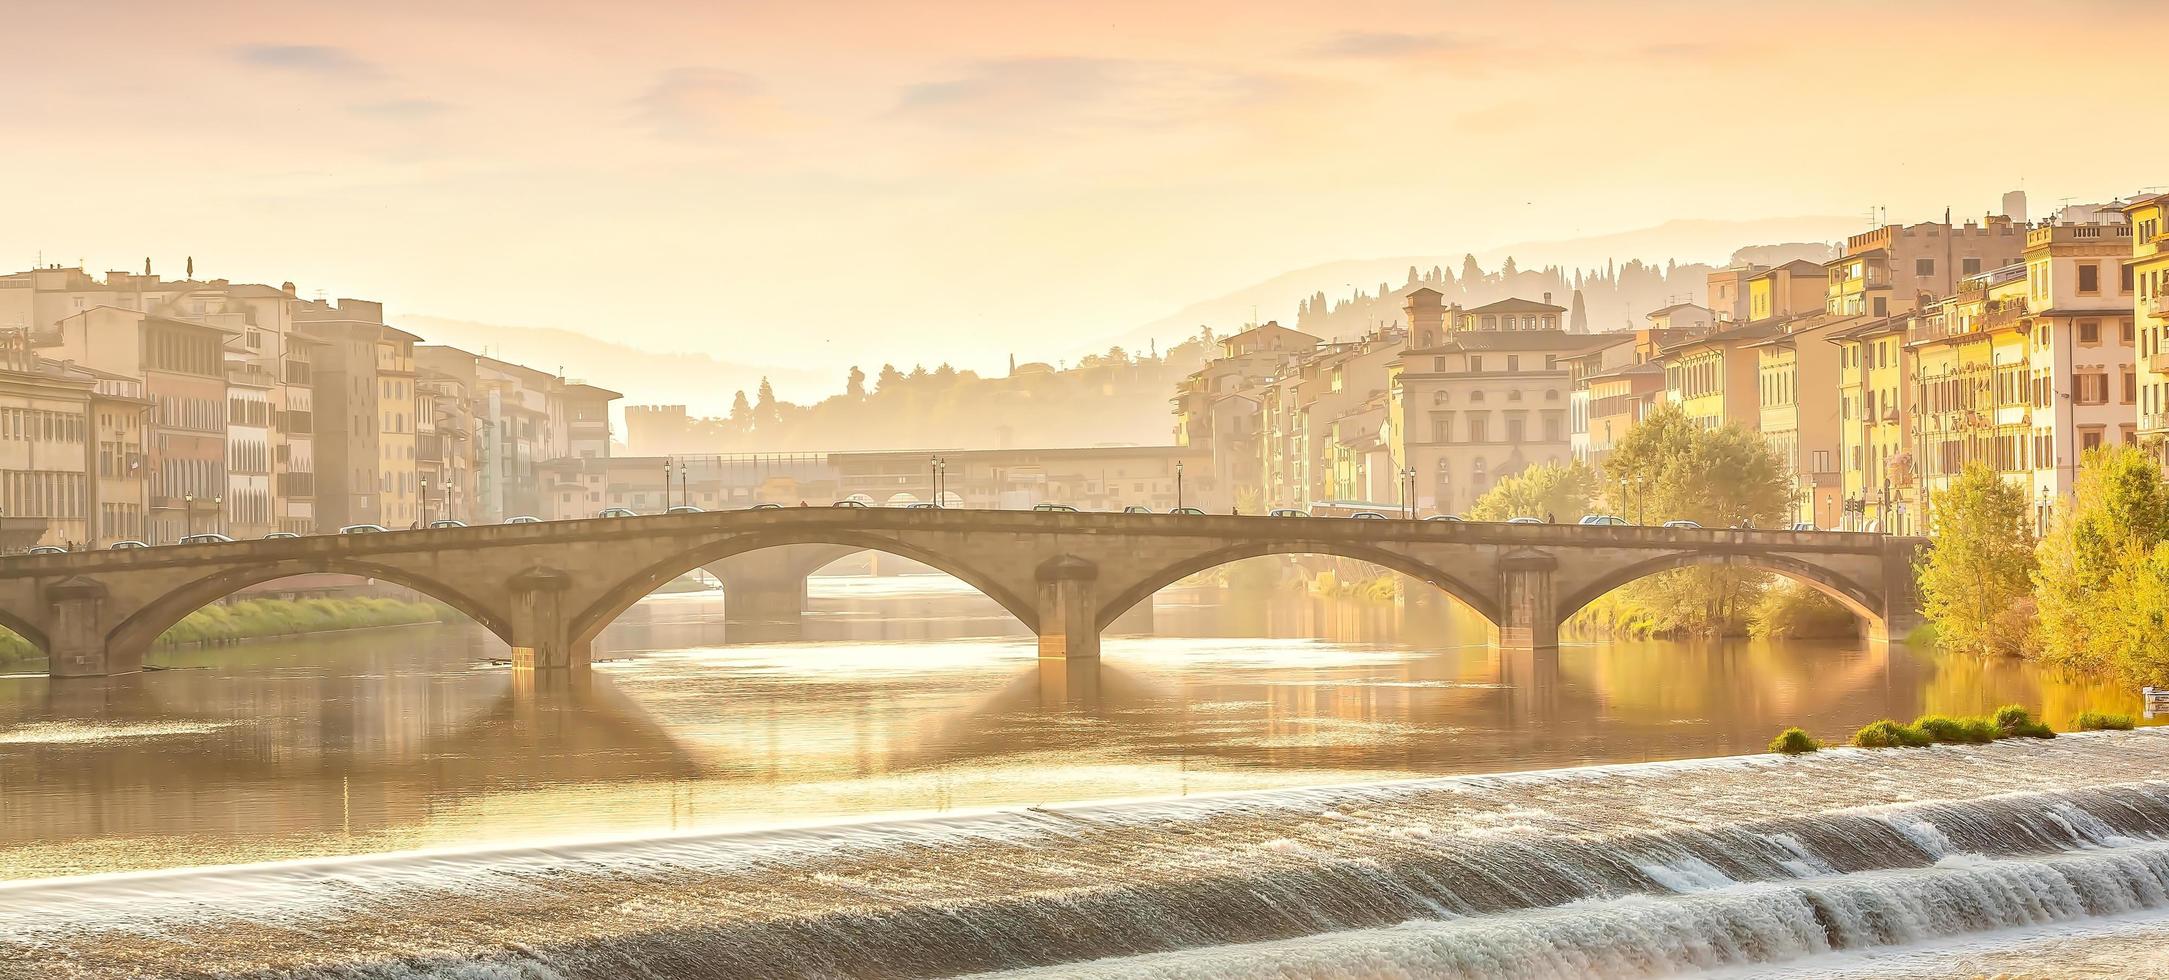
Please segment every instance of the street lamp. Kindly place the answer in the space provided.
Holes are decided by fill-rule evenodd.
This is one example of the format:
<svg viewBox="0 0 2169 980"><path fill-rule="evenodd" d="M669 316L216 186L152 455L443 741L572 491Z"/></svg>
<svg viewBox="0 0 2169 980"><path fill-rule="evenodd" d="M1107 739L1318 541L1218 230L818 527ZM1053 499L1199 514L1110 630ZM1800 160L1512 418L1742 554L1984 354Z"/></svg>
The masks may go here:
<svg viewBox="0 0 2169 980"><path fill-rule="evenodd" d="M184 536L193 535L193 493L184 494Z"/></svg>
<svg viewBox="0 0 2169 980"><path fill-rule="evenodd" d="M1175 469L1177 492L1177 510L1181 509L1184 504L1184 461L1176 460Z"/></svg>
<svg viewBox="0 0 2169 980"><path fill-rule="evenodd" d="M223 533L225 516L223 512L223 495L214 496L214 533Z"/></svg>
<svg viewBox="0 0 2169 980"><path fill-rule="evenodd" d="M665 508L666 514L671 504L671 487L672 467L671 460L667 455L663 460L662 466L663 470L663 479L665 495Z"/></svg>
<svg viewBox="0 0 2169 980"><path fill-rule="evenodd" d="M1404 507L1408 519L1414 520L1417 514L1416 505L1416 470L1411 466L1404 466L1400 472L1401 482L1405 486L1404 499Z"/></svg>
<svg viewBox="0 0 2169 980"><path fill-rule="evenodd" d="M2036 530L2037 538L2045 535L2050 506L2048 486L2040 486L2040 502L2037 509Z"/></svg>
<svg viewBox="0 0 2169 980"><path fill-rule="evenodd" d="M430 524L429 493L429 480L426 476L419 479L421 493L420 500L422 524L425 528Z"/></svg>
<svg viewBox="0 0 2169 980"><path fill-rule="evenodd" d="M679 498L681 506L690 506L690 497L687 482L687 462L682 458L677 461L677 466L679 482ZM666 498L668 494L668 476L666 472Z"/></svg>

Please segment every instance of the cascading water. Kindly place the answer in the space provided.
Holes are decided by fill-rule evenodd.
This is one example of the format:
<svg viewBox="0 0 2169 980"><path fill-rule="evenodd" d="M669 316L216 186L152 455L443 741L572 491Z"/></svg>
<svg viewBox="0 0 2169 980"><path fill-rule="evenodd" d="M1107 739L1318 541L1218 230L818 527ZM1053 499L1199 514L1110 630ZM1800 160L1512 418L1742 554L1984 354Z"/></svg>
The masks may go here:
<svg viewBox="0 0 2169 980"><path fill-rule="evenodd" d="M405 855L0 885L0 974L11 976L415 977L419 976L622 977L936 976L1006 971L1065 976L1637 976L1763 964L2169 908L2169 782L2154 779L2162 735L2136 733L1984 747L1699 761L1001 813L939 820L434 855Z"/></svg>

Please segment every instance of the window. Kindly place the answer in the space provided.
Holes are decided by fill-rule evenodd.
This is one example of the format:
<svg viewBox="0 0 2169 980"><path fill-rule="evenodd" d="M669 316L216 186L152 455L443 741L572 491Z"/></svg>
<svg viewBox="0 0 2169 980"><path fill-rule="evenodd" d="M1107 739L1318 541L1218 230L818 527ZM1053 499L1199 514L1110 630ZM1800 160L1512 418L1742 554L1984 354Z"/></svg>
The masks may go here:
<svg viewBox="0 0 2169 980"><path fill-rule="evenodd" d="M2082 452L2098 448L2101 444L2103 439L2103 430L2098 427L2080 430L2080 448Z"/></svg>
<svg viewBox="0 0 2169 980"><path fill-rule="evenodd" d="M2106 404L2109 398L2108 378L2105 373L2078 374L2075 378L2075 399L2080 405L2097 405Z"/></svg>
<svg viewBox="0 0 2169 980"><path fill-rule="evenodd" d="M2134 322L2129 320L2120 321L2120 334L2121 342L2128 347L2134 343Z"/></svg>
<svg viewBox="0 0 2169 980"><path fill-rule="evenodd" d="M1525 441L1525 419L1517 415L1510 415L1505 422L1506 441L1511 444L1520 444Z"/></svg>
<svg viewBox="0 0 2169 980"><path fill-rule="evenodd" d="M1484 369L1482 355L1477 354L1473 354L1468 356L1469 371L1481 373Z"/></svg>
<svg viewBox="0 0 2169 980"><path fill-rule="evenodd" d="M2125 264L2120 271L2120 291L2126 293L2132 292L2134 288L2134 267Z"/></svg>
<svg viewBox="0 0 2169 980"><path fill-rule="evenodd" d="M1509 372L1519 372L1519 355L1507 355L1506 360L1506 370Z"/></svg>
<svg viewBox="0 0 2169 980"><path fill-rule="evenodd" d="M2100 341L2100 322L2096 320L2083 320L2078 322L2078 342L2083 345L2098 345Z"/></svg>
<svg viewBox="0 0 2169 980"><path fill-rule="evenodd" d="M1931 258L1917 258L1915 265L1916 276L1925 277L1933 276L1935 272L1935 260Z"/></svg>
<svg viewBox="0 0 2169 980"><path fill-rule="evenodd" d="M2095 293L2099 291L2099 268L2097 264L2089 262L2077 265L2078 283L2078 291L2082 293Z"/></svg>
<svg viewBox="0 0 2169 980"><path fill-rule="evenodd" d="M1469 401L1472 403L1482 403L1485 399L1483 390L1472 390L1469 394Z"/></svg>
<svg viewBox="0 0 2169 980"><path fill-rule="evenodd" d="M1475 443L1488 442L1488 413L1476 413L1469 416L1468 423L1468 441Z"/></svg>
<svg viewBox="0 0 2169 980"><path fill-rule="evenodd" d="M1961 260L1961 275L1969 277L1979 274L1981 270L1981 260L1977 257L1966 257Z"/></svg>

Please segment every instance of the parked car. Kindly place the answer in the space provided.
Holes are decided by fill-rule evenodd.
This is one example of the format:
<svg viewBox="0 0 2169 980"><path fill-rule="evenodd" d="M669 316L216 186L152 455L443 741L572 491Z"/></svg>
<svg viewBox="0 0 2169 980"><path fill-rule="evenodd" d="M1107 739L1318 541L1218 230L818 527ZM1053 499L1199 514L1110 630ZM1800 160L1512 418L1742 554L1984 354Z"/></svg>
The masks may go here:
<svg viewBox="0 0 2169 980"><path fill-rule="evenodd" d="M1121 512L1127 514L1150 514L1155 513L1148 507L1134 505L1124 506Z"/></svg>
<svg viewBox="0 0 2169 980"><path fill-rule="evenodd" d="M777 503L769 502L755 504L748 509L753 510L765 510L782 509L782 505Z"/></svg>
<svg viewBox="0 0 2169 980"><path fill-rule="evenodd" d="M1583 517L1577 522L1581 525L1600 526L1624 526L1630 523L1622 518L1613 515L1591 514Z"/></svg>
<svg viewBox="0 0 2169 980"><path fill-rule="evenodd" d="M339 530L339 534L355 534L388 533L389 529L383 526L374 524L358 524L343 527Z"/></svg>
<svg viewBox="0 0 2169 980"><path fill-rule="evenodd" d="M619 507L610 507L597 512L596 518L626 518L639 516L636 512L627 508Z"/></svg>
<svg viewBox="0 0 2169 980"><path fill-rule="evenodd" d="M229 543L236 540L222 533L201 533L184 536L178 542L184 545L202 544Z"/></svg>
<svg viewBox="0 0 2169 980"><path fill-rule="evenodd" d="M1509 518L1506 523L1526 525L1546 523L1542 519L1528 516L1518 516Z"/></svg>
<svg viewBox="0 0 2169 980"><path fill-rule="evenodd" d="M1070 505L1057 503L1041 503L1036 505L1031 509L1036 512L1078 513L1078 508Z"/></svg>
<svg viewBox="0 0 2169 980"><path fill-rule="evenodd" d="M1455 515L1435 515L1425 518L1426 521L1435 521L1460 523L1465 522L1462 517Z"/></svg>
<svg viewBox="0 0 2169 980"><path fill-rule="evenodd" d="M508 525L517 524L534 524L541 523L541 519L530 516L523 515L507 518L503 523Z"/></svg>
<svg viewBox="0 0 2169 980"><path fill-rule="evenodd" d="M1661 527L1670 528L1701 528L1702 526L1697 522L1690 520L1671 520L1663 523Z"/></svg>
<svg viewBox="0 0 2169 980"><path fill-rule="evenodd" d="M1789 525L1787 529L1796 532L1812 532L1821 530L1814 523L1810 522L1796 522Z"/></svg>
<svg viewBox="0 0 2169 980"><path fill-rule="evenodd" d="M940 509L936 503L920 501L907 504L905 509Z"/></svg>
<svg viewBox="0 0 2169 980"><path fill-rule="evenodd" d="M130 540L118 541L109 546L109 550L127 550L147 548L150 547L147 543L137 540Z"/></svg>
<svg viewBox="0 0 2169 980"><path fill-rule="evenodd" d="M832 507L843 508L852 508L863 509L869 506L865 501L854 499L843 499L833 503Z"/></svg>
<svg viewBox="0 0 2169 980"><path fill-rule="evenodd" d="M1270 511L1267 516L1277 518L1306 518L1311 516L1306 510L1295 508L1277 508Z"/></svg>
<svg viewBox="0 0 2169 980"><path fill-rule="evenodd" d="M443 519L430 522L428 527L432 529L459 528L463 528L467 526L464 522L453 519Z"/></svg>
<svg viewBox="0 0 2169 980"><path fill-rule="evenodd" d="M297 539L302 536L295 532L279 531L267 533L262 539L266 540L293 539Z"/></svg>
<svg viewBox="0 0 2169 980"><path fill-rule="evenodd" d="M30 547L25 553L29 555L42 555L67 554L68 550L62 547L45 545Z"/></svg>
<svg viewBox="0 0 2169 980"><path fill-rule="evenodd" d="M666 514L681 514L704 513L705 511L700 507L689 505L679 505L670 507L666 510Z"/></svg>
<svg viewBox="0 0 2169 980"><path fill-rule="evenodd" d="M1205 512L1199 508L1185 506L1175 508L1170 511L1171 515L1192 516L1204 516Z"/></svg>
<svg viewBox="0 0 2169 980"><path fill-rule="evenodd" d="M1350 519L1379 520L1383 520L1387 519L1386 515L1373 511L1359 511L1349 514Z"/></svg>

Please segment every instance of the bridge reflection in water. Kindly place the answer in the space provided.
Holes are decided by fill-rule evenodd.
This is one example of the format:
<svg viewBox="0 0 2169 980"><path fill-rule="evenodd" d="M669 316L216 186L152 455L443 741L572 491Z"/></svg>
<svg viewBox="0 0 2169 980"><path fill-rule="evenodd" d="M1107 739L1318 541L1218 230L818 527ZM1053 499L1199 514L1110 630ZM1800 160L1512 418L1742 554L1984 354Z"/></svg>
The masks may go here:
<svg viewBox="0 0 2169 980"><path fill-rule="evenodd" d="M1415 590L1404 603L1187 589L1162 596L1154 635L1111 636L1104 660L1047 660L999 608L961 586L925 591L928 582L816 579L802 643L717 646L718 595L657 597L601 640L593 669L531 673L474 665L492 651L479 630L427 629L161 653L170 670L91 683L26 677L0 682L0 770L8 780L0 833L0 878L587 835L623 835L1079 799L1159 795L1754 751L1782 724L1832 730L1922 710L1972 711L2004 702L2125 709L2120 695L1861 645L1570 644L1558 651L1502 651L1484 641L1484 625Z"/></svg>

